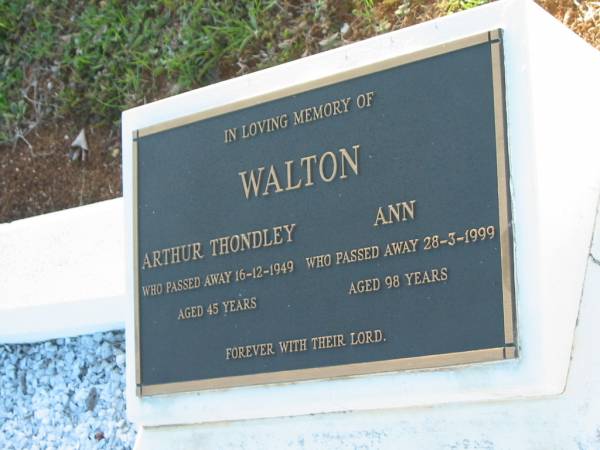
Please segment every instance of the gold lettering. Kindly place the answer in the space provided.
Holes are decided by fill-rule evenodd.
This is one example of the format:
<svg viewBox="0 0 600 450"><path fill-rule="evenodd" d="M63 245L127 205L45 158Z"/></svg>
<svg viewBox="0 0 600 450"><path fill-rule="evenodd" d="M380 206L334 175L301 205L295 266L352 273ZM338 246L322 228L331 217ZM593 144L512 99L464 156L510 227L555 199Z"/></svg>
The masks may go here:
<svg viewBox="0 0 600 450"><path fill-rule="evenodd" d="M380 279L378 278L368 279L360 280L356 282L352 282L349 290L348 295L352 295L366 293L373 293L379 291L381 286Z"/></svg>
<svg viewBox="0 0 600 450"><path fill-rule="evenodd" d="M334 153L329 151L324 153L320 159L319 164L319 172L322 180L326 182L331 182L335 177L337 173L337 161ZM331 173L330 176L326 176L324 168L325 164L325 158L328 157L331 159L332 163Z"/></svg>
<svg viewBox="0 0 600 450"><path fill-rule="evenodd" d="M235 128L229 128L225 130L224 129L225 137L224 142L227 143L233 142L233 141L237 140L237 129Z"/></svg>
<svg viewBox="0 0 600 450"><path fill-rule="evenodd" d="M414 220L415 216L415 208L416 200L412 200L409 202L402 202L402 221L410 220Z"/></svg>
<svg viewBox="0 0 600 450"><path fill-rule="evenodd" d="M161 251L160 250L156 250L152 252L154 264L154 267L158 266L162 266L162 264L160 260Z"/></svg>
<svg viewBox="0 0 600 450"><path fill-rule="evenodd" d="M297 224L285 224L285 225L251 231L239 234L219 237L209 240L213 256L219 256L252 250L285 244L293 242L293 235Z"/></svg>
<svg viewBox="0 0 600 450"><path fill-rule="evenodd" d="M292 235L296 226L295 222L294 224L287 224L283 226L283 227L287 234L287 242L293 242L293 238Z"/></svg>
<svg viewBox="0 0 600 450"><path fill-rule="evenodd" d="M231 313L243 311L256 309L257 305L257 300L255 296L250 298L236 299L226 300L221 302L225 313Z"/></svg>
<svg viewBox="0 0 600 450"><path fill-rule="evenodd" d="M180 279L166 282L166 293L172 293L201 288L201 280L200 276L196 276L183 279Z"/></svg>
<svg viewBox="0 0 600 450"><path fill-rule="evenodd" d="M358 159L359 155L360 145L353 145L354 154L354 158L351 158L346 148L341 148L339 151L342 157L341 169L342 174L339 179L343 179L347 178L346 171L345 172L346 165L346 161L350 166L355 175L359 174L359 170Z"/></svg>
<svg viewBox="0 0 600 450"><path fill-rule="evenodd" d="M300 111L295 111L294 114L294 125L303 124L304 122L304 117L303 112L304 110Z"/></svg>
<svg viewBox="0 0 600 450"><path fill-rule="evenodd" d="M328 349L346 346L346 343L344 339L344 335L340 334L331 335L312 337L311 340L313 350L317 350Z"/></svg>
<svg viewBox="0 0 600 450"><path fill-rule="evenodd" d="M181 249L182 255L182 259L185 263L186 262L190 261L191 257L190 246L188 245L184 246L183 245Z"/></svg>
<svg viewBox="0 0 600 450"><path fill-rule="evenodd" d="M280 184L279 180L277 176L277 173L273 165L271 165L270 168L268 177L266 185L264 191L262 195L264 196L269 194L269 188L272 186L276 187L275 188L275 193L278 193L283 191Z"/></svg>
<svg viewBox="0 0 600 450"><path fill-rule="evenodd" d="M344 111L342 112L346 113L349 112L349 106L351 101L351 97L347 97L347 98L342 99L342 102L344 106Z"/></svg>
<svg viewBox="0 0 600 450"><path fill-rule="evenodd" d="M376 244L375 246L365 247L352 249L348 251L340 251L336 252L336 264L346 264L365 261L379 258L380 252L379 248Z"/></svg>
<svg viewBox="0 0 600 450"><path fill-rule="evenodd" d="M349 106L351 102L351 97L338 99L315 106L311 106L294 112L294 126L300 125L314 121L332 117L349 112Z"/></svg>
<svg viewBox="0 0 600 450"><path fill-rule="evenodd" d="M390 223L390 222L387 221L383 212L383 208L379 206L378 210L375 223L374 222L374 226L383 225Z"/></svg>
<svg viewBox="0 0 600 450"><path fill-rule="evenodd" d="M279 341L279 348L282 353L288 353L303 352L308 350L308 341L306 337L301 339L296 339L281 341Z"/></svg>
<svg viewBox="0 0 600 450"><path fill-rule="evenodd" d="M256 357L265 357L274 356L275 352L272 343L264 343L260 344L255 344L242 346L230 347L226 347L225 354L226 360L231 360L244 359Z"/></svg>
<svg viewBox="0 0 600 450"><path fill-rule="evenodd" d="M194 260L198 259L202 259L204 257L202 253L202 245L200 242L196 242L192 244L193 248L193 258Z"/></svg>
<svg viewBox="0 0 600 450"><path fill-rule="evenodd" d="M232 271L225 271L223 272L213 273L205 275L204 287L208 287L228 284L232 281L231 280Z"/></svg>
<svg viewBox="0 0 600 450"><path fill-rule="evenodd" d="M149 269L167 265L199 260L204 259L202 243L200 242L190 243L177 246L154 250L149 253L145 253L142 269Z"/></svg>
<svg viewBox="0 0 600 450"><path fill-rule="evenodd" d="M143 296L157 296L162 294L163 292L163 287L162 283L156 283L154 284L142 286L142 290Z"/></svg>
<svg viewBox="0 0 600 450"><path fill-rule="evenodd" d="M258 196L259 186L262 178L262 174L264 170L264 166L257 169L258 173L255 177L255 171L251 169L249 178L246 178L247 171L238 173L242 179L243 188L247 200L250 198L251 189L254 193L254 196Z"/></svg>
<svg viewBox="0 0 600 450"><path fill-rule="evenodd" d="M424 271L416 271L404 274L406 281L408 286L416 286L420 285L446 281L448 280L448 271L447 267L443 267L438 269L432 269Z"/></svg>
<svg viewBox="0 0 600 450"><path fill-rule="evenodd" d="M332 262L331 254L321 254L323 255L311 256L305 258L307 265L308 269L312 269L330 267Z"/></svg>
<svg viewBox="0 0 600 450"><path fill-rule="evenodd" d="M176 264L181 262L181 258L180 251L181 247L179 246L175 246L177 247L172 247L169 249L171 253L171 259L173 264Z"/></svg>
<svg viewBox="0 0 600 450"><path fill-rule="evenodd" d="M376 330L369 330L354 332L350 332L350 342L352 346L356 345L360 345L385 342L383 331L377 328Z"/></svg>
<svg viewBox="0 0 600 450"><path fill-rule="evenodd" d="M182 320L195 319L203 317L204 313L204 309L202 305L197 305L195 306L191 306L179 309L178 314L178 320Z"/></svg>
<svg viewBox="0 0 600 450"><path fill-rule="evenodd" d="M384 207L378 207L376 215L376 219L373 226L387 225L396 222L404 222L410 220L414 220L415 216L415 212L416 200L412 200L407 202L405 201L387 205L387 217L384 211Z"/></svg>
<svg viewBox="0 0 600 450"><path fill-rule="evenodd" d="M417 251L417 247L419 240L418 238L416 239L411 239L407 241L400 241L388 243L385 250L384 257L400 255L407 253L413 253Z"/></svg>
<svg viewBox="0 0 600 450"><path fill-rule="evenodd" d="M312 174L312 167L311 163L315 163L317 159L317 155L312 155L305 157L301 158L300 163L302 167L306 161L306 182L304 186L308 187L314 185Z"/></svg>
<svg viewBox="0 0 600 450"><path fill-rule="evenodd" d="M359 157L360 145L356 144L352 146L354 153L352 157L346 148L340 148L337 154L328 150L318 157L314 154L300 158L300 168L304 169L305 177L294 178L294 167L296 162L292 160L285 161L285 173L287 178L284 190L277 170L273 164L269 166L267 178L263 180L264 167L238 173L242 181L242 189L246 200L252 197L265 196L274 193L299 189L303 187L309 187L315 185L314 169L318 164L318 173L322 181L326 183L332 182L336 178L343 180L347 179L349 174L359 175Z"/></svg>
<svg viewBox="0 0 600 450"><path fill-rule="evenodd" d="M364 94L361 94L357 96L356 101L358 108L361 109L372 106L373 102L373 98L375 93L374 91L371 91Z"/></svg>
<svg viewBox="0 0 600 450"><path fill-rule="evenodd" d="M292 181L293 177L292 170L292 166L294 162L293 160L288 160L290 161L285 161L285 164L287 168L287 184L286 191L298 189L302 187L302 179L298 180L297 184L296 184L292 186Z"/></svg>

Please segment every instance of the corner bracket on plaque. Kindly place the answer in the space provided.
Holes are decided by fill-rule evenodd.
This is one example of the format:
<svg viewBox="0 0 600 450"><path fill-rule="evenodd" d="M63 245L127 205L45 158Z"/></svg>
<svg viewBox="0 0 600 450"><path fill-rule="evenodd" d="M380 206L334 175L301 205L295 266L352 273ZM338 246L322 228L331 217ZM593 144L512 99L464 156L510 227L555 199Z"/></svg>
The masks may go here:
<svg viewBox="0 0 600 450"><path fill-rule="evenodd" d="M517 349L515 345L508 345L503 348L503 355L504 359L514 359L518 357L518 354Z"/></svg>
<svg viewBox="0 0 600 450"><path fill-rule="evenodd" d="M488 35L489 39L491 42L498 41L501 39L502 35L502 31L501 29L497 29L489 32Z"/></svg>

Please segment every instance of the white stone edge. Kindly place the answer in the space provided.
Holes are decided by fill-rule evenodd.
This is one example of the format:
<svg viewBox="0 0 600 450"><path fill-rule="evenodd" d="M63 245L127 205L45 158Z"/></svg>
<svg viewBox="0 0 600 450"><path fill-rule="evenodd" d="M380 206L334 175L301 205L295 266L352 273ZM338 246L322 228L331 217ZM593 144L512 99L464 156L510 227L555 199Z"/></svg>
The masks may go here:
<svg viewBox="0 0 600 450"><path fill-rule="evenodd" d="M124 285L123 212L123 200L119 198L11 222L0 225L0 254L3 258L0 262L0 343L26 343L117 329L124 329L127 304Z"/></svg>
<svg viewBox="0 0 600 450"><path fill-rule="evenodd" d="M115 330L121 330L125 329L126 301L125 296L103 297L82 299L72 302L50 303L3 311L0 314L9 316L9 320L2 320L3 325L0 339L0 343L29 343Z"/></svg>

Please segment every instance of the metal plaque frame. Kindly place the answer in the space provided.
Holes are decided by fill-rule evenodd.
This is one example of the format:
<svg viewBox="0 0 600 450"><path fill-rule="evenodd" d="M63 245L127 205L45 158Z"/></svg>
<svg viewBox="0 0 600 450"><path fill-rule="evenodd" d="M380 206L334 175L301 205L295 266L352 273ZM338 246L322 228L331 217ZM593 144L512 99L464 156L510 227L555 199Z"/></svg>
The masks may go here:
<svg viewBox="0 0 600 450"><path fill-rule="evenodd" d="M406 370L433 368L512 359L517 357L514 279L508 156L506 126L506 114L502 38L501 30L494 30L463 39L342 72L313 81L209 109L177 119L167 121L135 131L132 136L133 160L133 226L135 341L135 376L138 396L144 396L233 387L361 375ZM490 43L494 100L499 216L499 232L502 275L502 286L505 346L496 348L368 362L313 368L309 368L161 384L141 385L141 364L142 352L140 338L140 272L138 204L139 184L138 175L139 153L137 140L143 137L270 101L301 93L347 80L444 54L484 43Z"/></svg>

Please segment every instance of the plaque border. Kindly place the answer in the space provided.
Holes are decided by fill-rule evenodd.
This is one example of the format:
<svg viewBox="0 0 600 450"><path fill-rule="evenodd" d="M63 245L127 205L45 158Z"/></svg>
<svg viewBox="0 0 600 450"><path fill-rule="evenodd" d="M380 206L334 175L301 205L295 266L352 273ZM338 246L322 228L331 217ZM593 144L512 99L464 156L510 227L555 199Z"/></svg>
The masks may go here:
<svg viewBox="0 0 600 450"><path fill-rule="evenodd" d="M498 361L518 358L512 235L512 221L510 200L505 91L502 34L501 28L464 38L345 71L321 78L245 99L135 130L132 134L133 184L133 237L135 364L136 395L140 397L227 388L367 375L410 370L443 368L451 366ZM141 385L140 299L139 292L139 217L138 196L139 189L138 168L138 139L143 137L274 100L334 84L340 82L452 52L490 42L494 115L495 124L499 222L505 346L495 348L367 362L213 378L201 380Z"/></svg>

